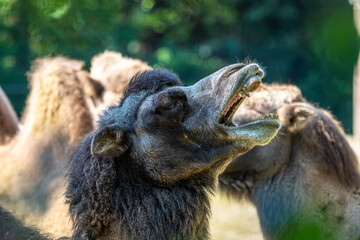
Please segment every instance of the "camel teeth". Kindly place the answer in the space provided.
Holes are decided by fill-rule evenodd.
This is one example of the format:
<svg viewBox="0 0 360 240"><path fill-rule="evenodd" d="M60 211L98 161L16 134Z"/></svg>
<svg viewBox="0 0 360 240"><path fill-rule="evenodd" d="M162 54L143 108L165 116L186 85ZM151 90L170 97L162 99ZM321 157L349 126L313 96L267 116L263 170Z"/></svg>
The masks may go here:
<svg viewBox="0 0 360 240"><path fill-rule="evenodd" d="M258 120L271 119L278 119L279 115L278 117L278 114L271 114L273 113L262 116L260 116L259 115Z"/></svg>

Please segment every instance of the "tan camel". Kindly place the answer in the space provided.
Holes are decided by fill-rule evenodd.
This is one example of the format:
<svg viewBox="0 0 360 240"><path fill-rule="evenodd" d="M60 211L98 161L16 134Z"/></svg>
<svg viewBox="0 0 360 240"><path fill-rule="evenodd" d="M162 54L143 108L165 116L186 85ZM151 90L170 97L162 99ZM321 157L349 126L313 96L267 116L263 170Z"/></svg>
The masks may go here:
<svg viewBox="0 0 360 240"><path fill-rule="evenodd" d="M87 102L90 95L95 94L97 99L101 99L101 92L88 90L98 88L95 86L91 87L92 80L82 71L83 62L68 59L61 57L40 59L34 63L29 75L31 89L18 133L13 137L9 143L0 147L0 197L0 201L4 208L12 211L14 215L29 224L34 225L43 232L52 233L56 236L71 235L71 226L63 194L65 189L64 172L65 159L69 150L87 133L93 129L93 118Z"/></svg>
<svg viewBox="0 0 360 240"><path fill-rule="evenodd" d="M105 87L104 100L104 104L102 107L98 107L98 114L100 114L108 107L117 104L121 98L125 87L128 83L132 77L133 77L138 73L143 71L152 69L147 63L137 59L134 59L123 56L120 52L106 51L105 52L97 55L91 60L91 64L90 77L98 81Z"/></svg>

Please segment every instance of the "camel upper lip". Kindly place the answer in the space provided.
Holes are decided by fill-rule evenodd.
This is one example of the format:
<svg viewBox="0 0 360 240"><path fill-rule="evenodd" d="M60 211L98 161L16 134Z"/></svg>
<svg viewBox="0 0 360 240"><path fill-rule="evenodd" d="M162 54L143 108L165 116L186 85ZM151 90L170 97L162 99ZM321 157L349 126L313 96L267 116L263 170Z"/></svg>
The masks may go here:
<svg viewBox="0 0 360 240"><path fill-rule="evenodd" d="M249 93L254 91L261 85L261 80L264 76L264 72L256 64L256 68L250 75L250 76L243 79L239 79L234 83L239 87L235 87L232 93L229 97L225 106L222 110L218 118L217 122L224 125L228 126L232 126L232 118L236 111L239 107L246 97L250 97ZM231 74L235 74L240 71L234 71L234 69L230 69Z"/></svg>

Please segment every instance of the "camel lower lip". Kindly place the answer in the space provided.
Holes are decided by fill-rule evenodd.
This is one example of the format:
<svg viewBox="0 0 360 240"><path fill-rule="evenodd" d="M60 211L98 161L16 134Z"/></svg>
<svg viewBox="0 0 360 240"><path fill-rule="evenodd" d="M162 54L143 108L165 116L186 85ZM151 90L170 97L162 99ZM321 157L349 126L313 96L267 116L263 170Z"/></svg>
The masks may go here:
<svg viewBox="0 0 360 240"><path fill-rule="evenodd" d="M244 138L248 138L253 140L257 142L257 143L261 143L260 145L266 144L268 142L275 136L278 130L281 126L281 124L279 120L275 118L271 119L269 118L265 118L267 119L256 121L241 125L236 125L233 127L226 128L228 138L230 139L237 140L243 140ZM259 129L261 129L260 134L259 133Z"/></svg>
<svg viewBox="0 0 360 240"><path fill-rule="evenodd" d="M248 124L255 124L263 122L272 122L276 121L275 122L279 121L278 118L279 117L278 114L275 114L272 113L268 114L264 116L260 116L259 115L258 120L246 123L241 125L242 124L233 123L235 127L239 127L244 126Z"/></svg>

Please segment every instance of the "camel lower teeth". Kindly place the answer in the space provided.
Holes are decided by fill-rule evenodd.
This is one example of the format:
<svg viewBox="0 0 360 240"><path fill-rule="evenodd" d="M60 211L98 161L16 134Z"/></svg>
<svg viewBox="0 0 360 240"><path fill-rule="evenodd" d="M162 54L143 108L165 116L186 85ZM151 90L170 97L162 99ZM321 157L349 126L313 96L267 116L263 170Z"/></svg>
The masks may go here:
<svg viewBox="0 0 360 240"><path fill-rule="evenodd" d="M274 114L270 113L272 114L268 114L262 117L263 116L259 116L258 119L258 120L269 119L278 119L278 114Z"/></svg>

